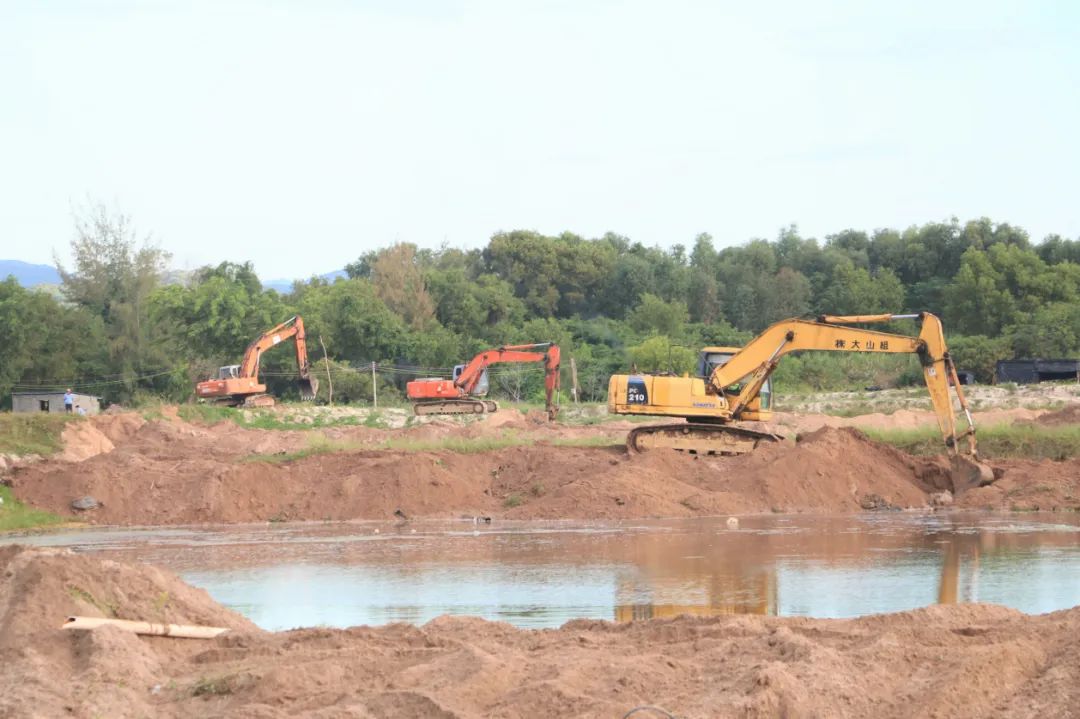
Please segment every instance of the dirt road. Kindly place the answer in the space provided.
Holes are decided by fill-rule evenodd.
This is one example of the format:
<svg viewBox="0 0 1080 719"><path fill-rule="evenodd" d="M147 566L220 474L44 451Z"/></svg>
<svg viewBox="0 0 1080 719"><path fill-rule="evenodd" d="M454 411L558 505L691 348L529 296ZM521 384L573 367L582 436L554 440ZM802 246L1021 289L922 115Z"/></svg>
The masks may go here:
<svg viewBox="0 0 1080 719"><path fill-rule="evenodd" d="M478 619L443 617L420 627L400 625L342 630L314 629L265 633L165 571L58 551L0 548L0 716L145 717L619 717L641 704L661 707L679 717L1072 717L1080 697L1080 649L1074 640L1080 625L1080 608L1034 617L991 605L952 605L852 620L821 620L740 615L621 623L574 621L556 630L527 631ZM73 614L232 627L230 634L208 641L137 637L109 628L84 633L59 630L61 621Z"/></svg>

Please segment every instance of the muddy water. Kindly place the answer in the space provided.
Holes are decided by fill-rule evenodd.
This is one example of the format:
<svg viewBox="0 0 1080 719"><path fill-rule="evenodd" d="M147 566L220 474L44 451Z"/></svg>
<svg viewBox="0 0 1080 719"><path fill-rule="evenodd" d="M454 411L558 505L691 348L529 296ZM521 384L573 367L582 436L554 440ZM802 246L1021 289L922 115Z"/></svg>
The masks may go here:
<svg viewBox="0 0 1080 719"><path fill-rule="evenodd" d="M777 516L744 518L735 530L721 520L638 521L613 524L428 522L268 525L196 529L68 531L17 540L163 565L269 630L318 625L345 626L403 621L420 623L445 613L475 615L528 627L557 626L575 617L617 620L696 614L746 613L840 617L908 609L940 602L994 602L1035 614L1080 604L1080 518L1069 515L923 515L891 514L836 518Z"/></svg>

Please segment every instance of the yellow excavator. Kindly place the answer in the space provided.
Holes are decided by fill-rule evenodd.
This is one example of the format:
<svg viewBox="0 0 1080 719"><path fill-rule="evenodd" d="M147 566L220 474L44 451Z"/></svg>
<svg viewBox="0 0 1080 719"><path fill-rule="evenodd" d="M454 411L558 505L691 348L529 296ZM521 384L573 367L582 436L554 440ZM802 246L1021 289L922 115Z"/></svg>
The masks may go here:
<svg viewBox="0 0 1080 719"><path fill-rule="evenodd" d="M815 320L789 319L773 324L742 348L708 347L700 353L697 377L665 375L614 375L609 382L608 410L614 414L684 418L685 422L642 426L631 431L626 442L631 452L663 447L703 454L745 454L764 443L781 441L783 437L742 423L768 420L771 416L771 387L768 380L783 356L789 352L810 350L879 354L917 354L944 442L951 459L954 491L994 482L993 470L978 461L974 423L944 339L941 322L935 315L925 312L917 314L888 314L845 316L822 315ZM853 326L894 321L915 318L922 324L917 338ZM955 393L967 425L959 432L950 389Z"/></svg>

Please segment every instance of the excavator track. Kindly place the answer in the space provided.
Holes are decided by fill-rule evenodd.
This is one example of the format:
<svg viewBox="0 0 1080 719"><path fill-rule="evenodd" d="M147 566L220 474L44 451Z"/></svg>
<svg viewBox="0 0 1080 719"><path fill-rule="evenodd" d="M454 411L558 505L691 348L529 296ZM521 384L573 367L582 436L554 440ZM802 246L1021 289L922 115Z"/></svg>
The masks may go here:
<svg viewBox="0 0 1080 719"><path fill-rule="evenodd" d="M438 415L481 414L494 411L498 408L496 403L492 401L472 400L445 400L441 401L414 403L414 412L417 416ZM494 407L489 409L489 404Z"/></svg>
<svg viewBox="0 0 1080 719"><path fill-rule="evenodd" d="M631 454L657 448L668 448L696 454L727 455L736 455L749 453L763 443L780 442L784 437L773 433L720 424L698 423L675 423L645 426L633 429L627 437L627 447Z"/></svg>
<svg viewBox="0 0 1080 719"><path fill-rule="evenodd" d="M241 395L216 398L207 401L215 406L239 408L245 409L275 406L276 402L273 396L266 394L259 394L257 395Z"/></svg>

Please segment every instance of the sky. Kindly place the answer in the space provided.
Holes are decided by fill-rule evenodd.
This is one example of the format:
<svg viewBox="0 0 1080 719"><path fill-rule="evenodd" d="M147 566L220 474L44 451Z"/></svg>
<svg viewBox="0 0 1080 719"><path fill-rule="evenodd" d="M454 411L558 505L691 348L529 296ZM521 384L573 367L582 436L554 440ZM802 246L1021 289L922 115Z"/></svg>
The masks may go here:
<svg viewBox="0 0 1080 719"><path fill-rule="evenodd" d="M863 0L700 2L437 0L180 1L0 0L0 258L47 263L67 256L74 214L94 202L126 214L185 270L220 261L252 261L262 278L302 278L341 267L366 251L403 240L423 246L483 247L495 231L519 229L597 237L610 230L649 245L691 244L697 233L709 232L720 247L768 237L794 222L805 236L984 216L1021 225L1037 240L1051 232L1080 237L1076 176L1080 163L1080 2L867 2Z"/></svg>

